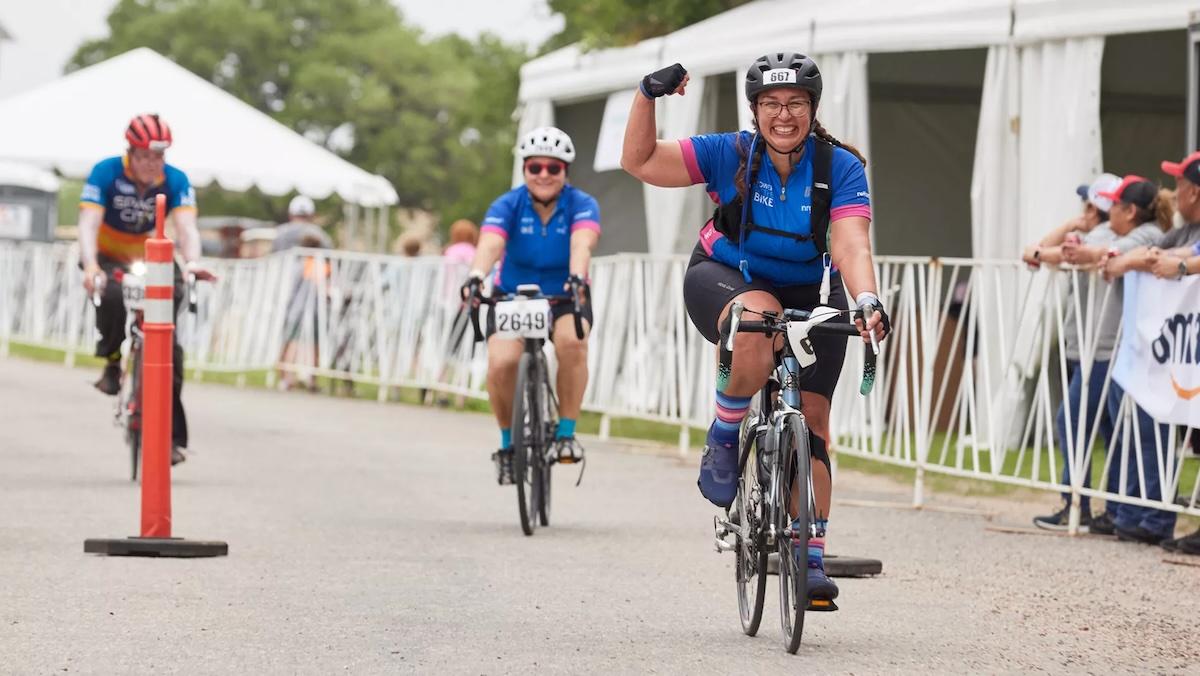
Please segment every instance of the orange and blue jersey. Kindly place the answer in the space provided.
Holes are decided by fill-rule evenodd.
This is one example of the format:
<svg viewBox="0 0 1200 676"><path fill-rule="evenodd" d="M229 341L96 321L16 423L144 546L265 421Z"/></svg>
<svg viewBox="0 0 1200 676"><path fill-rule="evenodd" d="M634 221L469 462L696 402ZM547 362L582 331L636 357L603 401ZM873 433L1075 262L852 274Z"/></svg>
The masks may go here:
<svg viewBox="0 0 1200 676"><path fill-rule="evenodd" d="M797 235L811 235L814 136L809 135L804 153L784 185L770 160L764 155L750 196L751 202L747 220L752 224ZM757 231L743 237L744 255L751 274L777 285L815 284L820 281L823 269L822 257L811 237L798 239ZM685 164L693 184L704 183L713 201L725 205L737 196L735 178L741 159L738 147L747 153L751 145L752 132L741 132L694 136L679 141ZM863 165L847 150L834 146L832 154L830 224L845 217L871 217L870 195ZM738 246L715 229L711 221L700 232L700 245L711 258L736 269L741 259Z"/></svg>
<svg viewBox="0 0 1200 676"><path fill-rule="evenodd" d="M163 175L143 193L139 193L137 186L129 175L126 156L116 156L101 161L94 166L82 191L81 208L101 209L104 213L97 239L97 251L102 256L121 263L126 263L143 258L145 242L154 231L155 201L158 194L166 194L168 214L176 209L196 209L195 193L185 173L170 164L164 166Z"/></svg>
<svg viewBox="0 0 1200 676"><path fill-rule="evenodd" d="M544 294L560 294L569 275L570 238L573 233L586 229L600 232L598 203L591 195L568 184L563 189L557 201L555 210L548 222L544 223L535 211L527 186L521 185L498 197L487 211L480 232L491 232L506 238L506 249L494 279L494 286L503 293L512 293L521 284L538 284Z"/></svg>

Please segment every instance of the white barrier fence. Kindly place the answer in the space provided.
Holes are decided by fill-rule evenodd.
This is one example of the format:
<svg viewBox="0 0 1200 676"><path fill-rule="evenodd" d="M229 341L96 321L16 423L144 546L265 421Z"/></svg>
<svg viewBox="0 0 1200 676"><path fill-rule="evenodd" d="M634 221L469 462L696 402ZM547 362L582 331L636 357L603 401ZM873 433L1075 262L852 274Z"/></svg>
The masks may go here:
<svg viewBox="0 0 1200 676"><path fill-rule="evenodd" d="M1058 403L1067 388L1066 358L1059 338L1071 304L1082 340L1080 360L1090 370L1100 336L1078 317L1095 317L1108 304L1120 301L1094 276L1045 271L1033 274L1011 261L879 257L880 285L896 329L881 352L876 389L866 398L856 392L863 352L852 344L833 406L831 424L840 452L915 469L914 504L923 503L927 472L1041 489L1200 515L1200 484L1187 430L1169 429L1165 438L1141 439L1128 396L1114 425L1125 430L1111 449L1095 447L1100 421L1087 428L1068 406L1066 453L1054 433ZM416 259L344 252L295 250L252 261L209 260L220 281L199 287L197 314L180 314L179 333L191 372L265 373L269 384L278 368L304 379L316 375L377 386L381 401L392 387L413 387L483 398L486 358L462 327L456 296L464 272L433 258ZM691 326L682 302L684 257L623 254L593 261L594 330L589 347L590 381L583 408L602 414L602 435L611 417L629 417L680 425L680 446L685 448L689 429L707 427L713 411L715 349ZM95 336L92 308L84 294L74 251L65 245L0 245L0 356L15 342L64 350L69 364L78 353L91 354ZM1119 463L1120 488L1109 493L1102 479L1111 463ZM1162 499L1148 485L1156 476L1162 481ZM1086 488L1085 476L1098 477Z"/></svg>

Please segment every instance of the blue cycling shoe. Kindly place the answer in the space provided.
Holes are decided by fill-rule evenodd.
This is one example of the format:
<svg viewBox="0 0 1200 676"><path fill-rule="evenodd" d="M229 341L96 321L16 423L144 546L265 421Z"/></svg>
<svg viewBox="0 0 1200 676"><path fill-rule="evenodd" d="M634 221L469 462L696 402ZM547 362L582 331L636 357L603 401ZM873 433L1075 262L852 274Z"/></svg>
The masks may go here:
<svg viewBox="0 0 1200 676"><path fill-rule="evenodd" d="M716 443L712 441L711 428L704 452L697 484L703 496L718 507L727 508L734 502L737 490L737 475L738 465L737 449L731 445Z"/></svg>
<svg viewBox="0 0 1200 676"><path fill-rule="evenodd" d="M809 602L807 609L811 611L835 611L839 608L834 602L839 593L839 589L833 580L827 576L822 567L807 567L807 587ZM807 564L807 554L805 553L803 559Z"/></svg>

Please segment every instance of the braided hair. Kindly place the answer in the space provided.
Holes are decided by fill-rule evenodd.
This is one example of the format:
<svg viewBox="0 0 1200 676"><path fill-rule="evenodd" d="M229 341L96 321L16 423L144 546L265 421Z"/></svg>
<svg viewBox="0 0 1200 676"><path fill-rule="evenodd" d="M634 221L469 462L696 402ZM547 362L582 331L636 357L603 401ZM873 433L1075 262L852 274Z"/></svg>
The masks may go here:
<svg viewBox="0 0 1200 676"><path fill-rule="evenodd" d="M820 139L835 146L843 148L855 156L864 167L867 165L867 160L858 149L851 145L843 143L828 133L824 128L819 121L814 119L813 124L813 133Z"/></svg>
<svg viewBox="0 0 1200 676"><path fill-rule="evenodd" d="M766 148L766 144L761 142L754 145L753 157L749 157L751 142L742 142L743 137L739 136L735 146L739 156L739 165L734 177L736 190L742 200L746 200L748 193L748 183L752 183L758 175ZM749 165L749 178L747 181L747 165Z"/></svg>

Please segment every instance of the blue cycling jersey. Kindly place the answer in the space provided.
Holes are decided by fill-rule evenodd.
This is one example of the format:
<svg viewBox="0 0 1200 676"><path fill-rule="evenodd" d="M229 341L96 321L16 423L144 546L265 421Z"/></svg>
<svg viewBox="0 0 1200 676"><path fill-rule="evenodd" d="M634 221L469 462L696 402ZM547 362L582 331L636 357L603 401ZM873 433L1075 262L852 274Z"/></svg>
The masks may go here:
<svg viewBox="0 0 1200 676"><path fill-rule="evenodd" d="M101 209L104 213L97 239L97 250L100 255L119 262L128 262L143 258L145 241L154 230L155 203L157 194L166 194L168 214L176 208L196 208L195 194L185 173L170 164L165 165L163 175L143 193L139 193L136 185L127 172L127 157L115 156L101 161L94 166L81 194L81 207Z"/></svg>
<svg viewBox="0 0 1200 676"><path fill-rule="evenodd" d="M820 282L822 271L821 255L812 239L801 240L759 231L743 236L743 252L714 228L711 221L700 231L700 244L711 258L736 269L744 256L751 274L777 285L813 284ZM809 135L804 153L784 185L770 160L764 156L752 190L748 221L756 225L799 235L811 235L813 164L815 136ZM748 153L753 135L748 131L733 133L701 135L679 141L687 169L693 183L705 183L713 202L727 204L736 197L735 176L740 162L739 145ZM870 197L863 165L848 151L835 145L832 156L830 221L857 216L871 218Z"/></svg>
<svg viewBox="0 0 1200 676"><path fill-rule="evenodd" d="M600 232L598 203L591 195L568 184L563 189L558 199L555 210L548 222L543 223L533 208L533 202L526 185L518 186L496 199L486 213L481 231L497 233L506 239L506 250L493 280L495 288L504 293L512 293L521 284L538 284L544 294L561 293L569 275L570 235L583 228Z"/></svg>

